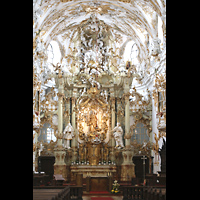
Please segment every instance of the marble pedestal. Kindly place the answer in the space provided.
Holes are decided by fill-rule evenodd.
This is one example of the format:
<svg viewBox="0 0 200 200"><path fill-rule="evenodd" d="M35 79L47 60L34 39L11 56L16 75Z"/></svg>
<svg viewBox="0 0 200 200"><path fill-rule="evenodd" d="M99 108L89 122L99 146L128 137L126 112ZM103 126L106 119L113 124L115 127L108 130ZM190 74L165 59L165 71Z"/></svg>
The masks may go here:
<svg viewBox="0 0 200 200"><path fill-rule="evenodd" d="M66 182L67 178L67 169L66 165L67 166L64 161L66 154L65 149L61 147L56 147L54 150L55 159L54 168L54 174L61 174L62 176L65 180Z"/></svg>
<svg viewBox="0 0 200 200"><path fill-rule="evenodd" d="M123 165L122 163L121 168L121 176L120 180L123 181L131 181L132 178L135 178L135 164L131 163L133 164Z"/></svg>
<svg viewBox="0 0 200 200"><path fill-rule="evenodd" d="M121 174L120 181L131 181L132 178L135 178L135 165L132 161L133 152L129 150L125 150L122 152L123 158L123 162L121 166Z"/></svg>

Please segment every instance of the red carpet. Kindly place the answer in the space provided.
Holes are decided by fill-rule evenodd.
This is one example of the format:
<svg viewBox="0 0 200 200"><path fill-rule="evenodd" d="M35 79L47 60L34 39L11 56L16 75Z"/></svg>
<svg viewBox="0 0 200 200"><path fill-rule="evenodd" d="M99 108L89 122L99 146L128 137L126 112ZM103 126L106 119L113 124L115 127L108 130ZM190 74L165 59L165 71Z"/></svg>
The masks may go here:
<svg viewBox="0 0 200 200"><path fill-rule="evenodd" d="M90 191L90 194L111 194L107 191Z"/></svg>
<svg viewBox="0 0 200 200"><path fill-rule="evenodd" d="M91 197L91 200L113 200L113 198L109 197Z"/></svg>

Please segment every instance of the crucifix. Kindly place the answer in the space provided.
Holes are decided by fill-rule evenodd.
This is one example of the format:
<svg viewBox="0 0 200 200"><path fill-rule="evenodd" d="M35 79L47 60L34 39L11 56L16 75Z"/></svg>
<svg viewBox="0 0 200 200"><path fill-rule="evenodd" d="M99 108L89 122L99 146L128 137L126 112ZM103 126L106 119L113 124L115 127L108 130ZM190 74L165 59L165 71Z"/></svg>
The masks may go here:
<svg viewBox="0 0 200 200"><path fill-rule="evenodd" d="M145 181L145 159L147 159L143 154L143 157L141 158L143 161L143 178Z"/></svg>

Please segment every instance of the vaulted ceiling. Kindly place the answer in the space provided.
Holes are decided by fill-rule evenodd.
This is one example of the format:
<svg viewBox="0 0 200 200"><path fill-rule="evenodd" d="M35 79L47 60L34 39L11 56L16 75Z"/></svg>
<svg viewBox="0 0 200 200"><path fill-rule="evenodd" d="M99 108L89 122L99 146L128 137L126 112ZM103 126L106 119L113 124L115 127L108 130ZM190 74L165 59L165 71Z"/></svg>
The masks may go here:
<svg viewBox="0 0 200 200"><path fill-rule="evenodd" d="M100 0L96 1L86 0L76 0L72 1L66 0L34 0L34 30L40 33L46 47L53 39L59 43L62 55L63 57L68 50L69 40L76 32L78 27L82 25L93 14L100 20L101 20L111 28L121 34L125 40L124 39L122 45L129 40L134 40L140 48L140 55L141 59L145 59L147 55L146 53L148 48L144 38L148 34L152 39L157 37L153 17L156 13L161 19L165 30L165 10L166 0Z"/></svg>

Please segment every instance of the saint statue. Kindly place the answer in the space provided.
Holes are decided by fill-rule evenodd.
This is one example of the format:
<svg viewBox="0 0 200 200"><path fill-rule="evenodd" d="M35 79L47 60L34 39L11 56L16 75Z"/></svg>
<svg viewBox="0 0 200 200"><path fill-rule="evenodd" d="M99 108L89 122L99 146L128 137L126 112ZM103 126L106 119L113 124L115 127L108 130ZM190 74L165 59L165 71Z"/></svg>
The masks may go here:
<svg viewBox="0 0 200 200"><path fill-rule="evenodd" d="M114 137L114 138L116 142L116 146L114 147L119 149L124 147L122 139L123 131L123 129L121 127L119 122L117 122L117 126L115 127L114 128L111 132L115 132L113 133Z"/></svg>
<svg viewBox="0 0 200 200"><path fill-rule="evenodd" d="M71 141L74 136L74 130L71 124L69 122L68 124L65 128L63 133L64 137L63 136L64 142L64 148L70 149L71 148L70 145L70 139Z"/></svg>
<svg viewBox="0 0 200 200"><path fill-rule="evenodd" d="M90 116L88 125L89 127L89 132L92 133L96 132L96 128L98 127L97 124L97 116L95 114L91 113Z"/></svg>
<svg viewBox="0 0 200 200"><path fill-rule="evenodd" d="M79 145L79 160L82 161L85 159L85 150L84 145L85 144L81 143Z"/></svg>
<svg viewBox="0 0 200 200"><path fill-rule="evenodd" d="M42 143L43 142L40 142L38 143L39 147L39 155L40 157L42 150L43 152L44 147Z"/></svg>

